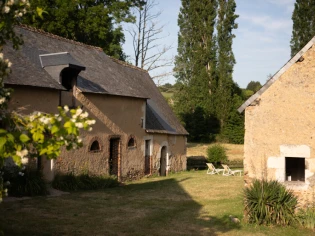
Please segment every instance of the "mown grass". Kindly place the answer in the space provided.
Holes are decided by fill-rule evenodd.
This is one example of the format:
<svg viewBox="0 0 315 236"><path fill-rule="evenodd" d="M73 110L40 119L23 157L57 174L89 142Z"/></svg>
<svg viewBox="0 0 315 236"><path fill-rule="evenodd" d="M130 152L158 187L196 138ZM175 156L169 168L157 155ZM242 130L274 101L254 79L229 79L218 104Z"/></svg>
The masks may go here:
<svg viewBox="0 0 315 236"><path fill-rule="evenodd" d="M233 160L242 160L244 156L244 145L239 144L235 144L219 143L222 145L226 148L228 159L228 160L232 161ZM214 145L214 142L213 144L201 143L188 143L187 148L187 156L207 156L207 148L210 146Z"/></svg>
<svg viewBox="0 0 315 236"><path fill-rule="evenodd" d="M168 98L172 98L174 94L173 92L161 92L164 97L168 99Z"/></svg>
<svg viewBox="0 0 315 236"><path fill-rule="evenodd" d="M174 174L164 177L147 178L118 187L101 191L80 192L58 197L38 197L27 200L12 202L5 202L0 205L0 227L6 235L138 235L244 235L300 235L313 235L312 231L291 227L267 227L248 225L244 223L236 224L230 221L229 214L242 219L243 211L242 199L243 177L207 175L205 171L192 171Z"/></svg>

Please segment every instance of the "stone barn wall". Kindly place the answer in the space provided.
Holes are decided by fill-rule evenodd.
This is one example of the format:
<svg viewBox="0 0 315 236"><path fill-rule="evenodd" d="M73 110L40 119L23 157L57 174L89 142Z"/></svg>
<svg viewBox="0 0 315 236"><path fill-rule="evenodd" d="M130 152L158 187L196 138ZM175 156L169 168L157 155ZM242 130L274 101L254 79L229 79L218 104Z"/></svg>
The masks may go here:
<svg viewBox="0 0 315 236"><path fill-rule="evenodd" d="M263 179L263 178L279 180L295 191L300 196L304 195L302 202L306 201L305 196L312 196L312 178L315 172L315 59L315 47L313 47L304 54L303 59L295 63L258 98L252 105L247 107L245 111L245 132L244 155L245 184L250 184L253 178ZM304 178L299 181L288 181L290 179L286 165L286 160L292 158L301 158L305 164L304 171L305 173Z"/></svg>

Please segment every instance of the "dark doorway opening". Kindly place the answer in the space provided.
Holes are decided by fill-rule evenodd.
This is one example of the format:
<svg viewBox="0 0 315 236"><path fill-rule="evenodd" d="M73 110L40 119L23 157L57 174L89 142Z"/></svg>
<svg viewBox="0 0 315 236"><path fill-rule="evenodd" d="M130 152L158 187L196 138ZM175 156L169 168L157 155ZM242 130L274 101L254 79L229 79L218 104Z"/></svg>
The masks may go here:
<svg viewBox="0 0 315 236"><path fill-rule="evenodd" d="M151 144L151 140L145 140L145 175L147 175L151 174L151 158L150 154L151 152L150 148Z"/></svg>
<svg viewBox="0 0 315 236"><path fill-rule="evenodd" d="M120 159L120 138L114 138L110 139L110 147L109 164L109 173L110 175L114 175L119 177Z"/></svg>
<svg viewBox="0 0 315 236"><path fill-rule="evenodd" d="M289 181L305 181L305 158L300 158L286 157L285 160L286 176L286 180Z"/></svg>
<svg viewBox="0 0 315 236"><path fill-rule="evenodd" d="M160 176L166 176L166 162L167 154L167 150L166 146L163 146L161 150L160 166Z"/></svg>

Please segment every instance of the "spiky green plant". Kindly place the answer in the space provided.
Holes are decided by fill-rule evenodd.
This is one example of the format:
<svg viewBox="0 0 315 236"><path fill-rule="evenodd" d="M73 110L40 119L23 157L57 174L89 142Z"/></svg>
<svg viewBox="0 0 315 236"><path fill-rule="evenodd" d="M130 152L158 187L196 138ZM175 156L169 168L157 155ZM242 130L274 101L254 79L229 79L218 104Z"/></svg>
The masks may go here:
<svg viewBox="0 0 315 236"><path fill-rule="evenodd" d="M245 188L244 192L245 204L245 209L249 223L272 225L290 225L296 221L295 210L298 204L297 199L293 194L292 191L286 189L283 185L276 181L259 180L255 180L250 187Z"/></svg>

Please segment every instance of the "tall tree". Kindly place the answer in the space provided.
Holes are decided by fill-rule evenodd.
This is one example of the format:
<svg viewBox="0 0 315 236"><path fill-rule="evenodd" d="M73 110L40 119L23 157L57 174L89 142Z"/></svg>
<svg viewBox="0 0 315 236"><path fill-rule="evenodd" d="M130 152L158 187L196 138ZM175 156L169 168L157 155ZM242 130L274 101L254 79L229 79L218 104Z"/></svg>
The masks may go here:
<svg viewBox="0 0 315 236"><path fill-rule="evenodd" d="M131 36L133 41L134 57L132 58L135 65L150 72L155 72L159 69L163 68L166 71L155 73L151 73L152 80L154 79L158 86L161 85L161 80L167 76L172 74L172 70L170 68L173 64L173 58L167 57L167 53L172 49L172 45L165 45L162 43L164 38L167 37L163 33L164 25L160 25L159 19L162 13L161 11L155 12L155 8L157 7L158 3L155 2L155 0L144 0L145 4L142 6L140 5L135 8L137 18L135 24L128 31Z"/></svg>
<svg viewBox="0 0 315 236"><path fill-rule="evenodd" d="M315 34L315 1L313 0L296 0L294 9L292 17L293 23L293 27L291 39L291 55L292 57L308 43L312 38Z"/></svg>
<svg viewBox="0 0 315 236"><path fill-rule="evenodd" d="M31 0L31 4L32 8L42 7L48 14L45 14L44 19L37 19L35 22L32 17L29 17L24 20L25 23L63 37L103 48L104 52L110 56L123 60L126 59L122 49L122 45L124 42L124 36L122 28L119 24L123 21L126 22L131 22L135 20L130 11L131 8L137 4L142 4L143 0L126 0L122 1L118 0L57 0L53 1L49 0Z"/></svg>
<svg viewBox="0 0 315 236"><path fill-rule="evenodd" d="M235 0L219 0L218 18L217 31L218 54L217 75L218 80L217 85L216 95L217 101L217 110L216 110L218 118L220 121L222 131L229 117L229 113L233 105L233 95L235 92L235 84L233 80L233 70L235 63L235 59L232 48L233 39L235 36L231 31L239 26L235 22L238 16L235 13L236 5Z"/></svg>
<svg viewBox="0 0 315 236"><path fill-rule="evenodd" d="M182 0L182 6L179 14L178 23L180 30L178 37L178 55L175 59L175 75L180 87L175 99L177 100L175 107L177 113L194 112L198 106L202 108L208 116L214 112L214 94L216 83L215 75L216 57L216 38L214 34L215 28L215 23L217 15L217 0Z"/></svg>
<svg viewBox="0 0 315 236"><path fill-rule="evenodd" d="M236 97L241 96L241 91L236 83L233 82L232 74L235 62L232 46L234 35L232 31L238 27L235 21L238 17L235 13L236 5L235 0L182 0L182 6L180 10L178 21L180 29L178 37L178 55L175 59L175 71L177 79L177 91L174 97L175 101L174 107L176 112L182 120L189 132L193 134L196 133L193 126L186 122L200 122L201 113L204 118L204 128L198 131L198 135L191 136L195 141L199 138L210 141L214 135L219 133L223 136L230 135L231 125L227 131L224 131L224 127L228 124L232 124L228 120L236 117L231 113L235 106ZM193 117L199 117L197 121L193 121ZM241 121L236 124L242 125Z"/></svg>

